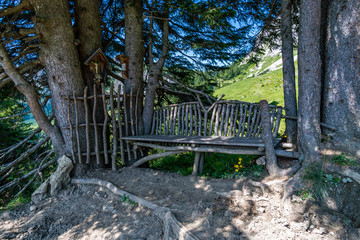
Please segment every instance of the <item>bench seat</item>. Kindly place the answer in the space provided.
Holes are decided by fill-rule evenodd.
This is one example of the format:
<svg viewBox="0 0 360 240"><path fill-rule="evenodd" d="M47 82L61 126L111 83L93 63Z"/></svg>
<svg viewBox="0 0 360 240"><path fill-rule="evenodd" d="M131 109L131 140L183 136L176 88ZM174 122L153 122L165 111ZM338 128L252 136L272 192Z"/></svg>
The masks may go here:
<svg viewBox="0 0 360 240"><path fill-rule="evenodd" d="M229 137L219 136L192 136L170 135L144 135L142 136L132 136L122 137L122 140L133 142L150 142L161 143L182 144L186 144L207 145L223 146L242 147L264 147L264 141L260 138ZM274 144L275 146L280 143L280 139L275 139Z"/></svg>

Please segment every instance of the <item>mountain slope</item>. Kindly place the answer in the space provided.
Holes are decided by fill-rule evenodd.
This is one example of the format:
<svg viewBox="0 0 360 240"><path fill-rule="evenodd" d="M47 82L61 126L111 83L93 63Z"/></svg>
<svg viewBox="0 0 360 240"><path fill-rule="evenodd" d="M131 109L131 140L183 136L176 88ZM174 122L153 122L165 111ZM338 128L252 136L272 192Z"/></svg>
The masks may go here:
<svg viewBox="0 0 360 240"><path fill-rule="evenodd" d="M246 59L237 66L239 68L243 68L243 71L238 75L222 83L223 87L215 90L215 96L225 95L224 99L238 100L252 102L258 102L263 99L267 99L269 103L273 103L281 105L284 105L283 92L282 67L282 63L280 50L271 51L269 49L264 55L256 56L260 58L258 64L251 63L253 64L246 63ZM297 73L297 55L295 57L296 75Z"/></svg>

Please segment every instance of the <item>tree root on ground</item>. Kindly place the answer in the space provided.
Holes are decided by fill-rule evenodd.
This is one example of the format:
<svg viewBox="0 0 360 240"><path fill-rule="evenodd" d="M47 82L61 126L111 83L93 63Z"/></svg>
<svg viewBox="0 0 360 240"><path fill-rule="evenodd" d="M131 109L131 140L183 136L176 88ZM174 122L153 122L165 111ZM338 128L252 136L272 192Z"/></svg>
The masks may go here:
<svg viewBox="0 0 360 240"><path fill-rule="evenodd" d="M91 178L84 179L72 179L71 184L83 184L94 185L106 188L116 195L121 196L126 195L130 199L154 211L154 214L158 217L163 221L165 226L164 235L164 239L170 239L170 233L176 235L176 239L185 240L197 240L199 239L177 220L169 208L159 206L125 191L121 190L113 184L107 181Z"/></svg>

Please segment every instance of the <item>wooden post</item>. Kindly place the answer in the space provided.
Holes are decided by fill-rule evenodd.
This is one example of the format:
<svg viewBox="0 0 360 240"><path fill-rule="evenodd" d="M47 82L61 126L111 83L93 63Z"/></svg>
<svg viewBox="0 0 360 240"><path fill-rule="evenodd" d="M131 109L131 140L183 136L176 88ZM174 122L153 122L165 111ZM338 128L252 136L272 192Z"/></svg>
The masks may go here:
<svg viewBox="0 0 360 240"><path fill-rule="evenodd" d="M117 100L117 105L118 119L119 137L120 148L121 158L122 163L125 164L124 147L122 137L123 136L121 120L121 101L120 97L121 91L121 85L118 85Z"/></svg>
<svg viewBox="0 0 360 240"><path fill-rule="evenodd" d="M266 100L261 100L260 103L260 107L262 122L262 137L264 141L265 146L266 166L267 170L268 170L270 175L272 175L277 174L278 170L277 163L277 159L273 143L272 131L270 111L268 103Z"/></svg>
<svg viewBox="0 0 360 240"><path fill-rule="evenodd" d="M106 99L104 83L101 84L102 92L102 97L104 112L104 117L105 117L103 125L103 146L104 154L105 164L107 164L109 163L107 147L107 138L106 134L108 118L107 108L106 103Z"/></svg>
<svg viewBox="0 0 360 240"><path fill-rule="evenodd" d="M88 87L85 87L84 92L84 102L85 112L86 130L86 140L87 148L86 159L86 163L89 164L90 162L90 151L91 153L90 145L89 128L90 128L89 121L89 117L88 100L88 95L87 97L88 91Z"/></svg>
<svg viewBox="0 0 360 240"><path fill-rule="evenodd" d="M200 159L199 174L202 175L203 174L204 164L205 153L203 152L201 152Z"/></svg>
<svg viewBox="0 0 360 240"><path fill-rule="evenodd" d="M116 117L114 107L114 102L113 89L114 87L112 83L110 86L110 99L111 113L112 121L113 133L112 131L113 137L113 142L112 161L112 170L114 171L116 170L116 166L117 148L117 134L116 121Z"/></svg>
<svg viewBox="0 0 360 240"><path fill-rule="evenodd" d="M193 167L192 175L196 175L198 171L199 162L200 158L200 152L196 152L195 154L195 158L194 162Z"/></svg>
<svg viewBox="0 0 360 240"><path fill-rule="evenodd" d="M95 148L96 158L97 164L100 164L100 157L98 141L98 133L96 117L96 112L97 98L96 85L94 84L94 94L93 117L92 115L93 119L94 130L95 138Z"/></svg>
<svg viewBox="0 0 360 240"><path fill-rule="evenodd" d="M67 115L70 128L70 140L72 155L74 164L76 160L75 161L75 156L73 142L73 128L70 116L70 98L68 94L67 93L68 103L68 115Z"/></svg>
<svg viewBox="0 0 360 240"><path fill-rule="evenodd" d="M79 118L78 107L77 100L75 95L75 91L73 91L74 106L75 114L75 118L76 126L75 124L76 136L77 144L78 160L81 165L82 162L80 141L79 130Z"/></svg>

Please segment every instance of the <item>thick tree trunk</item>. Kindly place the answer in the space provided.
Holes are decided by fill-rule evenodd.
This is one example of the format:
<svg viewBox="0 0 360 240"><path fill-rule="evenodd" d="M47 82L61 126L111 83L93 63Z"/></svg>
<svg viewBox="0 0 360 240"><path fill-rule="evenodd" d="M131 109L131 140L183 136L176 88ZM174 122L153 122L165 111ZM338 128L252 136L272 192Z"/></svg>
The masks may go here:
<svg viewBox="0 0 360 240"><path fill-rule="evenodd" d="M125 55L129 58L128 73L128 78L125 82L125 91L127 96L128 102L127 100L128 105L127 109L130 109L130 105L134 107L128 114L129 117L131 113L134 114L136 101L136 96L139 91L139 98L137 101L137 116L141 116L141 114L143 107L143 69L144 47L143 36L142 38L143 30L143 1L131 0L125 0ZM137 125L141 134L142 131L142 123L138 121ZM133 97L130 100L130 95ZM139 117L138 120L142 120Z"/></svg>
<svg viewBox="0 0 360 240"><path fill-rule="evenodd" d="M75 2L76 24L76 38L79 39L79 44L78 48L84 82L86 86L88 86L90 96L94 94L95 75L90 69L90 67L84 64L88 57L101 47L101 27L99 5L98 0L89 1L85 0L78 0ZM102 101L97 101L96 112L96 123L103 123L105 118L104 113L104 109ZM95 152L95 138L94 129L90 127L89 132L91 152ZM85 129L79 129L83 131L80 134L83 141L81 141L81 149L85 151L86 148ZM95 165L96 156L93 156L91 160L91 165L94 166L99 167L103 166L103 156L101 153L100 158L100 166ZM98 133L97 138L98 143L103 143L103 135ZM101 93L101 84L95 84L97 94ZM99 144L99 151L103 151L103 144ZM93 101L90 101L90 109L93 109ZM90 110L89 115L89 119L92 119L92 114ZM102 132L102 128L98 126L98 132ZM101 83L105 81L105 79L101 79Z"/></svg>
<svg viewBox="0 0 360 240"><path fill-rule="evenodd" d="M313 0L309 1L305 0L301 0L300 5L299 47L298 53L299 77L299 102L298 131L299 147L304 157L305 164L311 161L320 161L320 142L321 138L320 121L321 87L321 68L320 45L321 8L321 0Z"/></svg>
<svg viewBox="0 0 360 240"><path fill-rule="evenodd" d="M73 90L78 95L82 95L85 86L83 81L80 63L77 50L74 44L75 39L71 22L68 0L30 0L35 10L35 30L43 36L40 38L41 48L39 54L39 58L45 67L52 98L52 105L57 124L60 128L66 144L65 151L68 155L71 153L70 131L62 128L68 124L67 115L67 102L64 98L66 94L72 95Z"/></svg>
<svg viewBox="0 0 360 240"><path fill-rule="evenodd" d="M360 156L359 143L360 145L360 48L360 17L359 13L360 5L360 1L344 1L336 0L330 2L328 9L328 23L326 44L325 73L323 106L323 121L328 124L338 129L333 136L333 146L342 151L349 152ZM325 128L325 132L333 134L333 132L328 132Z"/></svg>
<svg viewBox="0 0 360 240"><path fill-rule="evenodd" d="M283 74L283 86L285 106L285 111L286 115L290 116L297 117L297 110L295 76L295 71L293 53L292 21L292 7L291 0L282 0L281 3L281 25L282 47ZM286 119L286 126L287 142L293 143L296 147L297 139L297 126L296 121L290 119Z"/></svg>
<svg viewBox="0 0 360 240"><path fill-rule="evenodd" d="M145 102L143 115L142 116L144 124L144 134L150 134L152 123L153 113L155 101L155 98L156 92L159 86L158 77L159 77L159 73L155 73L150 69L149 77L147 86L146 91L146 97Z"/></svg>

